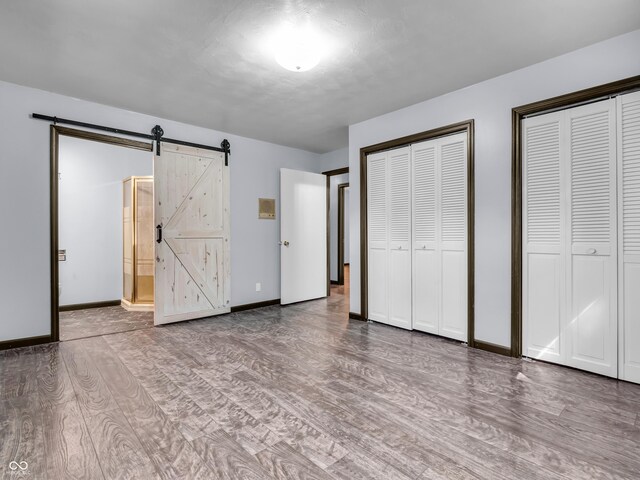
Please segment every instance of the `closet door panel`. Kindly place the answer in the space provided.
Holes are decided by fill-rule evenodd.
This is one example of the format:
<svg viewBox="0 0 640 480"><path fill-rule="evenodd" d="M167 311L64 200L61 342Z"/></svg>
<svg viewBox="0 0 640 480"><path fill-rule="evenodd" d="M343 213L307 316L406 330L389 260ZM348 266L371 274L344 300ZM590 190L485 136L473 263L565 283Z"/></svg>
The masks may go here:
<svg viewBox="0 0 640 480"><path fill-rule="evenodd" d="M562 211L561 140L563 112L526 119L523 123L523 348L523 355L558 363L564 363L563 330L565 289L564 285L562 248L563 244Z"/></svg>
<svg viewBox="0 0 640 480"><path fill-rule="evenodd" d="M465 252L455 251L442 251L442 301L440 331L440 335L462 341L467 341L467 260Z"/></svg>
<svg viewBox="0 0 640 480"><path fill-rule="evenodd" d="M612 359L609 349L608 340L611 335L609 317L612 305L611 286L610 281L611 275L609 258L601 256L575 256L573 260L572 308L571 327L573 337L572 348L572 361L589 362L589 367L597 371L599 366L604 367L603 374L615 374L607 370Z"/></svg>
<svg viewBox="0 0 640 480"><path fill-rule="evenodd" d="M618 175L619 201L618 205L619 233L620 307L620 331L619 344L620 378L630 381L640 383L640 92L618 97Z"/></svg>
<svg viewBox="0 0 640 480"><path fill-rule="evenodd" d="M413 302L414 307L413 318L413 325L414 329L434 334L439 334L439 273L440 271L438 255L434 249L419 249L414 250L413 289L414 289Z"/></svg>
<svg viewBox="0 0 640 480"><path fill-rule="evenodd" d="M409 249L405 250L392 250L390 254L389 277L389 319L388 323L395 326L407 329L412 329L411 306L411 255Z"/></svg>
<svg viewBox="0 0 640 480"><path fill-rule="evenodd" d="M526 314L529 326L527 330L527 340L523 354L533 358L561 363L561 312L562 308L560 291L562 291L560 261L560 254L530 253L525 260L527 267L527 275L525 282L528 286L528 292Z"/></svg>
<svg viewBox="0 0 640 480"><path fill-rule="evenodd" d="M640 254L632 258L626 257L624 261L623 269L622 314L621 330L622 336L620 344L620 361L621 365L620 374L620 378L629 381L640 383L640 262Z"/></svg>
<svg viewBox="0 0 640 480"><path fill-rule="evenodd" d="M440 262L436 239L436 221L438 180L436 174L436 140L413 144L412 151L413 243L413 325L415 329L435 334L439 334L440 284Z"/></svg>
<svg viewBox="0 0 640 480"><path fill-rule="evenodd" d="M439 214L440 236L439 240L441 264L441 283L440 335L463 341L467 341L467 176L467 147L465 133L442 138L439 142L440 159L439 172L440 183Z"/></svg>
<svg viewBox="0 0 640 480"><path fill-rule="evenodd" d="M387 158L385 153L369 155L367 173L367 202L368 208L367 212L368 234L368 315L371 320L388 322L388 216L387 193L388 173Z"/></svg>
<svg viewBox="0 0 640 480"><path fill-rule="evenodd" d="M567 271L567 284L571 285L569 307L568 330L570 337L568 344L568 365L610 376L617 376L617 284L616 163L615 140L615 101L609 100L567 110L569 181L567 187L570 204L569 226L571 245L568 255L570 266Z"/></svg>
<svg viewBox="0 0 640 480"><path fill-rule="evenodd" d="M389 184L389 231L389 324L408 329L412 329L411 316L411 225L410 148L406 147L388 152Z"/></svg>
<svg viewBox="0 0 640 480"><path fill-rule="evenodd" d="M370 249L368 256L368 274L369 278L368 283L368 316L371 320L383 322L387 322L388 314L388 267L388 258L386 249Z"/></svg>

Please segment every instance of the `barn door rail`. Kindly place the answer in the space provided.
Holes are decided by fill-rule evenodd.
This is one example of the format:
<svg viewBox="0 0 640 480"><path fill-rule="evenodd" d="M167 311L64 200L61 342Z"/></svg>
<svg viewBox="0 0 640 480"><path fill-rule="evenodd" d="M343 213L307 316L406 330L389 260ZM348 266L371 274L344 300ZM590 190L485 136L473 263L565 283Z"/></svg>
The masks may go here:
<svg viewBox="0 0 640 480"><path fill-rule="evenodd" d="M41 114L33 113L31 118L51 122L54 124L62 124L102 131L139 138L143 138L147 140L155 141L156 145L156 154L160 156L160 143L164 142L221 152L225 153L225 166L228 166L228 158L230 154L230 142L225 138L218 147L164 137L164 131L160 125L154 126L150 134L148 134L122 129L100 125Z"/></svg>

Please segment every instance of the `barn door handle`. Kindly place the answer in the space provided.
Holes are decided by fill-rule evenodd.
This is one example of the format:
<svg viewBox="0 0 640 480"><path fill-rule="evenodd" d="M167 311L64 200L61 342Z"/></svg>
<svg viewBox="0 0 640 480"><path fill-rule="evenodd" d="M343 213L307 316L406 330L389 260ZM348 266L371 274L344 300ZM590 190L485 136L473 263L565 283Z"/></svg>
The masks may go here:
<svg viewBox="0 0 640 480"><path fill-rule="evenodd" d="M162 225L160 224L156 226L156 241L157 243L161 243L162 241Z"/></svg>

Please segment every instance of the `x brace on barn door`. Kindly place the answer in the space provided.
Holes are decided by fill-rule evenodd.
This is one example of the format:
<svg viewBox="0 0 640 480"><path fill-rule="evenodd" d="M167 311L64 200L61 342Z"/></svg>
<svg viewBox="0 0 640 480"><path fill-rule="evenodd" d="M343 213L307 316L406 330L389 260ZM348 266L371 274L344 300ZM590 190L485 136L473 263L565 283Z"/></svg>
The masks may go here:
<svg viewBox="0 0 640 480"><path fill-rule="evenodd" d="M134 137L142 138L156 142L156 154L160 156L160 143L164 142L205 149L217 151L225 153L225 166L228 166L228 157L230 154L230 142L225 138L221 143L220 147L217 147L179 140L164 137L164 132L160 125L154 126L150 134L146 134L110 127L72 120L51 116L33 113L31 118L48 121L54 124L64 124L76 126Z"/></svg>

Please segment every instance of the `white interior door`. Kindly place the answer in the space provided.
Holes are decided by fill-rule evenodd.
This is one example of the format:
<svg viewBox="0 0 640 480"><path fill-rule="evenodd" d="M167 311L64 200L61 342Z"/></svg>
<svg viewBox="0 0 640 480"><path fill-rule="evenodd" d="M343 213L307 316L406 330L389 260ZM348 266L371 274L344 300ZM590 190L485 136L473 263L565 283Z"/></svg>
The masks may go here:
<svg viewBox="0 0 640 480"><path fill-rule="evenodd" d="M462 341L467 341L468 310L467 213L467 134L456 134L412 145L413 231L413 328Z"/></svg>
<svg viewBox="0 0 640 480"><path fill-rule="evenodd" d="M288 304L323 297L327 295L327 247L326 243L327 227L326 213L327 201L326 176L319 174L281 168L280 175L281 254L281 304Z"/></svg>
<svg viewBox="0 0 640 480"><path fill-rule="evenodd" d="M564 235L562 226L566 207L561 180L561 157L564 111L526 119L523 123L523 260L523 355L556 363L566 363L562 332L566 325L565 304L565 280L563 276L565 257L563 253Z"/></svg>
<svg viewBox="0 0 640 480"><path fill-rule="evenodd" d="M439 334L440 317L440 253L437 240L439 201L439 183L436 158L437 140L432 140L412 145L412 162L413 232L413 327L418 330L434 334Z"/></svg>
<svg viewBox="0 0 640 480"><path fill-rule="evenodd" d="M154 321L156 325L226 313L230 311L229 188L229 167L224 165L224 153L165 143L161 143L161 155L154 157L154 220L161 228L157 229Z"/></svg>
<svg viewBox="0 0 640 480"><path fill-rule="evenodd" d="M569 304L568 333L571 337L567 344L568 365L608 376L617 377L617 256L615 110L615 100L609 100L565 110L568 136L568 180L565 184L567 196L570 200L570 215L568 228L567 279Z"/></svg>
<svg viewBox="0 0 640 480"><path fill-rule="evenodd" d="M439 140L440 179L439 220L439 238L441 273L441 318L439 331L440 335L463 341L467 340L468 311L467 254L467 134L458 134L445 137Z"/></svg>
<svg viewBox="0 0 640 480"><path fill-rule="evenodd" d="M618 177L619 199L618 203L619 239L619 361L619 377L625 380L640 383L640 92L619 96L617 100L618 124Z"/></svg>
<svg viewBox="0 0 640 480"><path fill-rule="evenodd" d="M412 301L411 270L412 266L411 257L411 227L410 146L389 151L387 157L389 172L389 236L388 241L389 301L388 324L407 329L412 329Z"/></svg>
<svg viewBox="0 0 640 480"><path fill-rule="evenodd" d="M412 263L411 240L411 173L410 146L385 152L370 154L367 158L367 189L368 267L368 319L406 329L412 329L412 288L411 275Z"/></svg>
<svg viewBox="0 0 640 480"><path fill-rule="evenodd" d="M524 355L615 377L617 373L617 259L615 116L614 101L609 100L527 119L523 123L524 186L523 193L523 333Z"/></svg>
<svg viewBox="0 0 640 480"><path fill-rule="evenodd" d="M367 156L367 189L368 267L368 319L380 322L388 323L389 300L388 288L389 278L388 271L389 267L388 256L388 166L386 153L377 153Z"/></svg>

